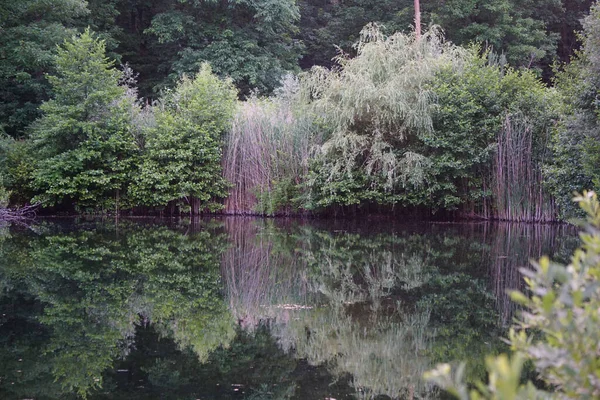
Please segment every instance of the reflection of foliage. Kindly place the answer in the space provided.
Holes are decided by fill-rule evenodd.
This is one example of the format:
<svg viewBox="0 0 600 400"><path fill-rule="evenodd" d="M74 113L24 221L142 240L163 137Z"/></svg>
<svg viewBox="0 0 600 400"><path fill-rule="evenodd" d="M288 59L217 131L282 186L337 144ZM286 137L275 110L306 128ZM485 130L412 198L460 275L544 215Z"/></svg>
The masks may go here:
<svg viewBox="0 0 600 400"><path fill-rule="evenodd" d="M76 391L83 396L92 389L101 387L104 372L116 358L128 354L139 315L145 320L156 322L163 333L174 336L182 348L192 347L201 359L205 359L209 351L221 345L226 346L235 334L232 321L220 296L219 259L224 246L223 237L202 231L187 235L162 227L141 228L125 224L114 229L101 226L96 229L45 235L38 238L30 238L29 251L17 275L19 291L33 295L43 310L37 319L50 333L43 347L53 376L67 393Z"/></svg>
<svg viewBox="0 0 600 400"><path fill-rule="evenodd" d="M508 290L522 290L524 282L519 269L528 267L531 259L537 258L543 254L548 254L563 260L567 260L571 251L576 247L577 239L573 227L564 225L554 226L546 224L542 225L522 224L508 224L502 223L497 226L498 234L494 235L490 257L490 275L492 286L496 299L496 305L501 314L503 325L508 326L518 306L509 300Z"/></svg>
<svg viewBox="0 0 600 400"><path fill-rule="evenodd" d="M157 387L169 388L178 386L187 383L185 379L181 380L181 372L173 368L174 366L172 360L156 359L153 365L142 370L148 373L148 382Z"/></svg>
<svg viewBox="0 0 600 400"><path fill-rule="evenodd" d="M357 234L332 235L325 232L312 232L307 232L308 241L316 244L305 251L304 257L313 274L313 290L322 293L329 299L349 303L362 302L369 299L375 301L392 294L395 289L419 287L427 278L424 272L424 262L422 249L409 247L412 237L407 240L390 235L384 235L367 238Z"/></svg>
<svg viewBox="0 0 600 400"><path fill-rule="evenodd" d="M498 298L514 269L540 249L558 247L560 235L550 228L532 232L521 229L497 229L486 224L401 226L391 232L374 226L366 228L348 223L329 223L324 230L300 221L233 218L224 222L230 245L225 252L225 236L221 227L204 224L169 229L163 226L122 223L117 226L87 222L69 230L49 223L28 231L12 228L0 246L0 316L0 355L0 398L69 398L77 392L101 399L160 399L205 398L231 399L241 397L267 399L346 397L352 392L360 398L430 396L436 393L420 379L421 373L439 359L470 360L467 375L481 379L479 354L496 351L501 320ZM528 234L537 245L516 246ZM223 302L221 280L226 294Z"/></svg>
<svg viewBox="0 0 600 400"><path fill-rule="evenodd" d="M360 398L371 398L383 394L397 398L403 393L428 397L432 393L422 383L420 376L427 370L429 363L423 352L428 347L426 329L429 318L429 309L423 308L414 313L405 313L400 303L400 296L403 291L421 286L428 278L426 267L426 252L421 248L409 244L421 241L419 235L404 238L393 235L378 235L371 237L348 233L333 234L304 230L303 234L307 243L312 243L300 253L311 273L309 280L309 290L321 294L325 301L324 305L311 310L302 312L283 326L275 324L274 333L284 346L293 346L298 356L306 359L313 365L327 364L335 377L341 379L349 373L352 377L352 385Z"/></svg>
<svg viewBox="0 0 600 400"><path fill-rule="evenodd" d="M324 369L312 368L288 355L281 350L263 325L250 334L240 330L228 348L220 347L210 354L205 363L200 363L195 353L187 349L179 349L172 340L161 340L151 326L145 327L138 326L131 352L119 365L120 371L127 371L128 379L124 381L117 371L106 377L116 383L118 387L94 398L117 400L149 399L174 400L199 398L224 400L246 398L260 399L321 398L331 397L340 398L346 396L337 396L341 392L347 392L348 388L330 384L331 380ZM314 382L315 375L324 378L319 382Z"/></svg>
<svg viewBox="0 0 600 400"><path fill-rule="evenodd" d="M470 380L477 378L484 378L482 362L484 355L497 351L493 348L503 345L496 339L500 333L498 313L494 306L494 295L486 286L485 281L463 273L456 273L445 275L436 275L427 285L418 304L422 307L427 307L432 310L430 329L435 329L435 338L431 347L427 350L432 362L451 360L467 361L467 375Z"/></svg>
<svg viewBox="0 0 600 400"><path fill-rule="evenodd" d="M236 315L243 315L242 326L247 329L259 326L261 321L268 323L281 348L315 365L325 364L335 377L344 381L350 374L356 393L369 399L383 393L395 399L403 394L416 396L431 393L419 376L431 363L443 360L469 360L467 372L470 380L482 378L483 355L500 349L503 345L496 337L502 333L502 322L510 319L513 310L502 308L499 299L510 282L505 276L543 249L557 245L557 229L541 229L532 234L532 245L510 247L510 243L522 242L523 229L498 229L486 224L443 226L432 225L428 228L378 233L360 233L359 227L345 226L318 229L305 225L242 220L249 235L231 235L233 242L224 270L230 304L235 305ZM237 233L240 226L230 226ZM494 265L483 270L480 265Z"/></svg>
<svg viewBox="0 0 600 400"><path fill-rule="evenodd" d="M280 230L271 226L258 223L253 227L247 225L246 229L253 232L254 241L243 235L243 241L237 241L231 249L244 249L239 253L228 255L225 272L230 301L253 318L251 324L244 320L242 325L251 328L262 321L267 322L280 347L313 365L325 365L339 381L352 374L352 387L367 398L383 393L396 397L403 392L427 392L426 388L419 386L420 376L430 365L421 355L428 340L425 330L428 318L428 309L406 315L396 303L400 301L399 295L403 290L420 286L426 278L423 259L415 247L404 247L404 239L389 234L368 238L355 234L333 234L304 227L290 227ZM249 297L247 292L239 288L250 287L249 281L256 296ZM281 270L284 260L289 260L287 272ZM237 263L245 274L232 268ZM289 293L298 293L294 298L287 297Z"/></svg>
<svg viewBox="0 0 600 400"><path fill-rule="evenodd" d="M383 394L396 398L407 390L417 394L427 394L428 390L422 383L420 377L430 365L423 352L428 345L426 331L429 315L425 312L406 316L402 319L384 316L376 312L366 324L359 323L344 308L331 306L299 313L287 323L272 325L272 331L282 345L292 345L297 357L306 358L311 365L327 364L335 378L342 379L351 374L351 386L362 396L370 398Z"/></svg>
<svg viewBox="0 0 600 400"><path fill-rule="evenodd" d="M537 262L532 262L534 270L522 269L530 296L517 291L511 292L511 298L524 307L524 311L515 322L510 331L510 341L514 353L510 359L506 354L485 359L489 377L488 384L478 383L472 389L464 382L464 365L453 373L449 364L441 364L434 370L427 373L426 377L447 390L455 397L462 400L476 399L596 399L600 393L600 363L598 357L598 344L600 337L598 329L600 300L598 280L600 273L600 203L595 192L585 192L574 199L588 216L585 231L580 234L581 244L574 252L568 265L551 262L549 257L544 256ZM526 360L533 363L539 375L535 378L551 390L546 391L539 389L529 380L523 385L520 378Z"/></svg>

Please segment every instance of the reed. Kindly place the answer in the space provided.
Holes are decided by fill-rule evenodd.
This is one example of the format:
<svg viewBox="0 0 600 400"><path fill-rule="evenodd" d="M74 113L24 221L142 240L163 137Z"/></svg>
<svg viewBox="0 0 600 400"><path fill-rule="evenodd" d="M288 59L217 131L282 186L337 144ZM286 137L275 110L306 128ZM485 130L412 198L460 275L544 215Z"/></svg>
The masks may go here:
<svg viewBox="0 0 600 400"><path fill-rule="evenodd" d="M515 223L501 223L495 226L493 237L491 237L490 255L491 259L488 264L490 268L489 273L492 289L495 295L497 308L501 318L502 326L509 326L519 306L510 299L509 292L513 290L525 291L525 282L519 269L530 268L530 261L538 259L543 255L549 255L554 257L561 251L560 244L565 242L563 237L568 236L576 237L575 228L568 225L535 224Z"/></svg>
<svg viewBox="0 0 600 400"><path fill-rule="evenodd" d="M265 323L290 309L301 309L309 303L306 282L306 270L301 267L299 258L292 252L277 249L274 236L278 234L277 230L270 226L271 222L247 217L227 218L225 225L232 244L224 254L222 260L222 273L230 311L240 326L248 331L254 331L261 323ZM287 236L284 232L282 236Z"/></svg>
<svg viewBox="0 0 600 400"><path fill-rule="evenodd" d="M295 78L288 77L279 91L271 98L261 98L253 97L240 105L232 127L226 138L225 152L223 161L224 175L233 185L225 204L224 212L228 214L289 214L293 211L288 206L290 194L282 193L298 186L308 174L308 162L313 144L318 141L313 128L314 123L311 115L302 104L298 91L299 84ZM287 197L278 202L277 197Z"/></svg>
<svg viewBox="0 0 600 400"><path fill-rule="evenodd" d="M532 126L525 118L512 115L507 115L497 139L497 153L494 161L492 191L494 202L495 219L519 222L551 222L557 220L557 211L553 199L544 191L540 156L535 154L535 146Z"/></svg>

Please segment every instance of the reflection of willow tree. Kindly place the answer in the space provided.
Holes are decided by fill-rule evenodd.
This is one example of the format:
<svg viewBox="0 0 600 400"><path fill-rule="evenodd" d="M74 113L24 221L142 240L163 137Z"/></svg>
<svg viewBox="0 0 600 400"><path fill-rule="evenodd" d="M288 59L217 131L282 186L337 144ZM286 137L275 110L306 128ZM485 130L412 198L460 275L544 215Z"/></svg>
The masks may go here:
<svg viewBox="0 0 600 400"><path fill-rule="evenodd" d="M325 365L339 380L349 378L358 395L367 398L383 394L395 398L404 396L427 397L432 391L421 380L422 371L437 362L457 360L467 361L467 374L473 380L482 378L484 355L502 350L504 346L497 336L504 334L501 322L510 316L510 311L503 307L504 287L521 278L514 275L517 267L526 265L526 260L562 240L560 230L553 226L540 233L499 229L487 224L432 225L389 232L351 233L362 232L363 227L350 225L341 230L321 229L296 223L243 219L236 219L227 226L233 244L224 257L223 271L229 303L241 326L250 332L262 323L268 326L282 348L315 365Z"/></svg>
<svg viewBox="0 0 600 400"><path fill-rule="evenodd" d="M298 357L304 358L314 365L326 364L334 376L341 379L351 375L351 386L355 388L358 398L372 398L382 394L397 398L409 393L417 397L429 397L431 389L422 382L421 376L431 365L424 352L430 344L426 331L429 318L428 313L424 312L393 316L385 316L380 312L372 313L368 323L363 324L356 321L346 308L331 305L321 307L308 311L300 311L287 323L282 324L275 322L272 327L272 332L283 346L292 346Z"/></svg>
<svg viewBox="0 0 600 400"><path fill-rule="evenodd" d="M252 323L244 323L248 329L253 329L262 321L269 325L280 346L287 351L294 351L297 357L305 359L312 365L326 364L331 373L339 380L351 376L351 383L360 397L370 398L383 394L396 398L404 394L427 395L431 389L422 382L421 375L431 366L424 354L429 341L426 331L429 314L427 309L415 310L401 302L401 294L420 286L427 277L424 260L416 249L405 243L421 237L400 238L388 235L367 238L354 234L333 234L304 227L297 227L280 230L268 224L256 224L246 221L243 226L252 235L242 234L243 242L235 241L231 249L238 249L226 255L224 269L230 302L248 319L249 314Z"/></svg>
<svg viewBox="0 0 600 400"><path fill-rule="evenodd" d="M220 256L224 247L223 237L200 231L187 235L166 228L148 227L124 226L105 228L45 235L27 238L28 245L2 246L6 262L2 270L2 280L12 282L13 290L8 294L32 299L39 311L36 319L40 324L41 352L52 377L65 393L74 392L84 395L90 390L101 386L104 372L115 360L126 355L134 338L135 327L140 320L154 322L163 336L172 336L182 348L190 346L201 359L206 359L210 351L219 346L227 346L235 335L234 324L220 295ZM15 382L13 392L29 393L33 382L41 377L29 376Z"/></svg>
<svg viewBox="0 0 600 400"><path fill-rule="evenodd" d="M404 294L419 287L428 280L427 253L423 251L422 237L418 235L402 237L391 235L377 235L370 237L348 233L331 234L326 232L306 230L302 233L310 245L301 252L310 272L310 290L321 295L324 299L321 305L302 313L285 325L277 324L273 327L274 334L284 343L293 343L297 355L316 365L325 363L330 366L332 373L340 379L351 374L351 384L360 398L372 398L383 394L397 399L405 395L412 397L430 397L432 388L424 384L421 377L430 365L425 353L430 341L426 331L429 320L428 308L415 309L403 303Z"/></svg>

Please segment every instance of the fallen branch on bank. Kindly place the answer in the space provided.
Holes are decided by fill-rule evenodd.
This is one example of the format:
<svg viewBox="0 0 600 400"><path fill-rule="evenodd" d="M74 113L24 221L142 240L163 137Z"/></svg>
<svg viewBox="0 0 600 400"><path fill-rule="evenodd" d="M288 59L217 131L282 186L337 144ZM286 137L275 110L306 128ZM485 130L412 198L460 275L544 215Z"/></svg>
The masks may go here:
<svg viewBox="0 0 600 400"><path fill-rule="evenodd" d="M0 208L0 221L21 221L34 218L36 216L36 212L40 205L40 202L35 204L26 206L18 208Z"/></svg>

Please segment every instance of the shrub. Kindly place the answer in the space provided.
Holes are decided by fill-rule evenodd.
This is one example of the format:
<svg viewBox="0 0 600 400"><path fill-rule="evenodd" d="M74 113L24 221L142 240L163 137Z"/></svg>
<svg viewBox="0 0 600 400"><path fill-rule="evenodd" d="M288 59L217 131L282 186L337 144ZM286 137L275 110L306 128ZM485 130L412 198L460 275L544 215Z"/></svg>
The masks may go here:
<svg viewBox="0 0 600 400"><path fill-rule="evenodd" d="M562 398L592 399L600 397L600 359L598 355L600 307L600 203L595 192L585 192L575 199L587 214L585 229L580 235L582 243L567 266L552 262L546 256L534 264L534 270L521 269L531 294L530 298L519 292L512 293L512 298L524 307L521 317L510 333L510 342L515 353L510 360L506 355L486 360L489 374L489 384L478 383L471 391L463 381L461 366L453 377L450 366L445 363L426 375L460 399ZM531 360L539 373L539 379L549 387L554 388L554 392L544 392L535 388L531 382L520 385L520 374L525 360Z"/></svg>

